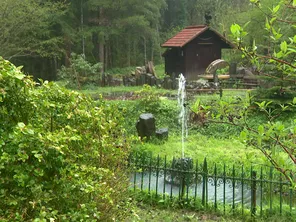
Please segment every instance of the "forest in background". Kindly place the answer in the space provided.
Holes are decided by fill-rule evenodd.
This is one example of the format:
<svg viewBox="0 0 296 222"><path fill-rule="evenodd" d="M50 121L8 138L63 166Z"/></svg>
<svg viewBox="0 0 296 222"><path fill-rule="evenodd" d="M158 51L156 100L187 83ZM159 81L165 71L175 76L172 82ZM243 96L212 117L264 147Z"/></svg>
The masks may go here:
<svg viewBox="0 0 296 222"><path fill-rule="evenodd" d="M148 61L152 61L156 64L162 63L162 55L163 51L160 45L183 28L189 25L196 25L205 24L205 15L212 17L210 26L227 36L230 34L230 26L234 23L244 24L250 21L248 28L250 45L255 38L257 46L264 45L264 35L262 35L265 25L265 19L262 15L262 11L250 4L249 0L136 0L0 0L0 36L0 55L18 65L23 65L25 72L40 78L51 80L55 80L57 71L62 65L69 66L71 53L81 54L85 56L86 60L92 63L102 63L101 72L109 69L143 65ZM261 0L272 7L278 0Z"/></svg>

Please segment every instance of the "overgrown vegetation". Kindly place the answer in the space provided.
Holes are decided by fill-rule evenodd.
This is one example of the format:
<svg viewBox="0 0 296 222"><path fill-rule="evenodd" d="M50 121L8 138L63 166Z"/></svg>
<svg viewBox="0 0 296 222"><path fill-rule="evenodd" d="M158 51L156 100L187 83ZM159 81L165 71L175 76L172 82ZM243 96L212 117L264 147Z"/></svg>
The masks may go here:
<svg viewBox="0 0 296 222"><path fill-rule="evenodd" d="M107 221L114 219L120 220L131 205L127 194L128 186L128 179L126 173L126 160L129 150L129 137L122 126L123 116L114 105L105 105L104 101L100 101L95 105L91 99L76 92L66 90L53 83L44 82L37 87L35 82L26 76L17 68L7 61L0 58L0 65L0 170L0 221L7 221L92 221L96 220Z"/></svg>
<svg viewBox="0 0 296 222"><path fill-rule="evenodd" d="M70 66L68 67L62 66L60 70L58 71L58 75L60 80L66 81L66 86L70 88L76 88L80 89L84 85L89 85L91 84L98 87L101 80L100 70L102 66L102 64L98 63L94 64L90 64L87 60L86 62L84 55L77 55L74 53L71 54L70 62Z"/></svg>

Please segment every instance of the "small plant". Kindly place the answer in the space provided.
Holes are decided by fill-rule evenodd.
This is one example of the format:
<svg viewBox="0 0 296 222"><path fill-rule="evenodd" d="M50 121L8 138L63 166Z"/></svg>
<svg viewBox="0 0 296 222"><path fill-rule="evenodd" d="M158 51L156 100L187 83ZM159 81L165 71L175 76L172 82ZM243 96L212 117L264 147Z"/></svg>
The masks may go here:
<svg viewBox="0 0 296 222"><path fill-rule="evenodd" d="M161 101L160 100L159 95L156 94L151 86L145 84L141 90L136 92L139 98L139 104L138 104L141 109L146 112L156 113L159 109Z"/></svg>
<svg viewBox="0 0 296 222"><path fill-rule="evenodd" d="M68 87L72 87L80 89L82 85L90 84L99 85L100 77L99 71L102 66L102 64L101 63L97 63L93 65L86 60L85 59L83 55L78 55L74 53L71 54L70 62L70 66L68 67L62 66L60 70L58 72L58 76L61 80L65 80L68 81Z"/></svg>

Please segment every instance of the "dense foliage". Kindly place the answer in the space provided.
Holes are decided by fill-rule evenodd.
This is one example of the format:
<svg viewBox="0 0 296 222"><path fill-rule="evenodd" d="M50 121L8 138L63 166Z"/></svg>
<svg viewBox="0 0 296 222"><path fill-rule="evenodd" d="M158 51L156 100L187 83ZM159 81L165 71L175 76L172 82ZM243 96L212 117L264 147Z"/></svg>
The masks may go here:
<svg viewBox="0 0 296 222"><path fill-rule="evenodd" d="M98 74L100 69L102 65L100 63L92 64L85 60L85 59L84 55L77 55L73 52L71 55L69 67L62 66L60 70L58 72L58 76L60 80L62 80L66 81L66 87L71 88L76 88L81 89L81 85L90 84L96 85L98 86L100 82L100 75Z"/></svg>
<svg viewBox="0 0 296 222"><path fill-rule="evenodd" d="M263 99L273 99L284 100L281 102L286 102L286 100L292 101L296 94L296 90L295 85L296 77L295 73L296 69L296 63L295 59L296 49L296 34L295 36L296 22L295 11L296 1L291 1L281 0L265 1L251 0L254 6L252 14L257 13L257 16L260 20L259 24L263 26L260 30L261 36L254 34L253 30L254 26L252 19L250 24L242 26L238 24L231 25L231 31L238 48L243 54L243 56L250 60L261 80L261 85L264 89L254 95L258 98Z"/></svg>
<svg viewBox="0 0 296 222"><path fill-rule="evenodd" d="M212 17L211 26L227 35L231 24L238 15L248 9L248 0L226 0L222 1L212 0L103 0L76 0L68 1L55 0L0 0L0 13L1 17L0 26L1 33L0 46L0 55L7 59L12 59L14 63L24 65L25 70L36 77L51 80L56 79L56 71L63 65L70 66L71 53L84 54L86 59L94 64L99 62L103 64L101 71L114 68L145 65L146 61L152 61L156 64L163 62L161 44L181 29L189 25L198 25L206 23L205 15Z"/></svg>
<svg viewBox="0 0 296 222"><path fill-rule="evenodd" d="M126 168L126 159L129 148L128 144L129 138L125 135L121 124L123 117L115 106L107 105L102 100L95 106L92 100L78 93L64 89L53 83L45 82L39 85L34 82L13 65L1 57L0 62L0 211L0 221L52 221L56 220L63 221L107 221L113 219L120 219L128 208L129 202L127 196L128 180L124 172Z"/></svg>

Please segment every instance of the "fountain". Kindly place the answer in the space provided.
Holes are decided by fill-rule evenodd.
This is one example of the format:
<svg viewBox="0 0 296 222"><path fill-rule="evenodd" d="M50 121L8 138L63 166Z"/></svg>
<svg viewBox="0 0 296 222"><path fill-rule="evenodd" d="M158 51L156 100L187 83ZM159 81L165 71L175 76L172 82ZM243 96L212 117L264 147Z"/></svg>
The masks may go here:
<svg viewBox="0 0 296 222"><path fill-rule="evenodd" d="M179 123L181 123L182 133L181 132L182 140L182 158L184 158L185 141L185 137L186 139L188 135L187 120L187 115L185 102L186 100L186 90L185 88L186 84L186 80L182 73L181 73L179 77L178 92L178 106L180 110L179 119Z"/></svg>
<svg viewBox="0 0 296 222"><path fill-rule="evenodd" d="M151 167L151 160L150 165L145 164L142 166L144 170L141 172L136 172L132 175L131 179L134 188L138 187L142 190L148 189L148 191L152 190L156 191L156 193L162 190L163 194L167 194L173 196L178 196L183 199L186 192L188 196L194 197L198 196L202 198L207 194L208 201L217 202L217 201L232 204L237 204L242 203L247 206L251 206L251 188L245 184L239 184L236 178L231 179L231 177L225 180L225 176L220 176L216 177L210 176L202 170L200 171L194 171L194 166L192 158L185 157L185 140L188 135L187 124L186 95L185 86L186 80L181 73L179 77L178 104L180 111L179 118L182 129L182 156L179 158L174 158L170 169L166 164L166 160L164 168L159 167L159 160L157 167ZM256 194L259 198L260 193ZM257 201L261 201L258 197ZM153 170L156 173L152 173Z"/></svg>
<svg viewBox="0 0 296 222"><path fill-rule="evenodd" d="M182 187L181 191L183 196L185 192L185 187L190 185L190 176L187 172L193 169L193 162L192 158L185 157L184 151L185 149L185 138L187 138L188 134L187 121L186 98L186 88L185 90L186 80L182 73L179 75L178 100L178 106L180 110L179 118L179 122L181 125L181 140L182 148L181 146L182 151L181 158L175 159L174 159L172 163L172 167L173 171L171 171L169 175L166 178L166 182L177 185Z"/></svg>

